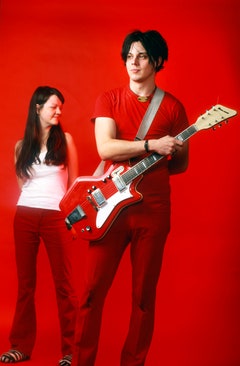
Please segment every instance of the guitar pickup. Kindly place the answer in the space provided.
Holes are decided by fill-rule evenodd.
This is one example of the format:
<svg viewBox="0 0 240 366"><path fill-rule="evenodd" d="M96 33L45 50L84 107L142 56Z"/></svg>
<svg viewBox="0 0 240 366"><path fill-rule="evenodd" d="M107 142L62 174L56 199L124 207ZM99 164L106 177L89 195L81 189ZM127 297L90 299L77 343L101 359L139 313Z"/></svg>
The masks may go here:
<svg viewBox="0 0 240 366"><path fill-rule="evenodd" d="M67 217L65 220L66 225L69 230L72 228L72 225L79 221L84 217L86 216L86 215L82 208L78 205Z"/></svg>
<svg viewBox="0 0 240 366"><path fill-rule="evenodd" d="M106 199L100 189L97 189L92 192L92 195L96 202L99 208L100 207L101 207L106 204Z"/></svg>
<svg viewBox="0 0 240 366"><path fill-rule="evenodd" d="M124 191L127 187L125 182L124 181L122 177L116 174L116 175L113 176L112 180L114 183L119 192L120 192Z"/></svg>

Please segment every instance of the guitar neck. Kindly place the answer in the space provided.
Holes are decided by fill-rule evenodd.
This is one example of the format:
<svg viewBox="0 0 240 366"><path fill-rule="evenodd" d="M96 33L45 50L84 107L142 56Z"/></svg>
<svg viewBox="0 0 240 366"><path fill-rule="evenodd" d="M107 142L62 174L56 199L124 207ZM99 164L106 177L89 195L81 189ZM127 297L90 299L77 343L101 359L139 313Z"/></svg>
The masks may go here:
<svg viewBox="0 0 240 366"><path fill-rule="evenodd" d="M130 169L121 175L121 177L126 185L130 184L133 180L142 174L147 170L158 162L166 156L154 152L143 159L136 164ZM194 125L191 125L182 132L175 137L177 139L183 141L183 142L187 140L196 133L197 133L197 130Z"/></svg>

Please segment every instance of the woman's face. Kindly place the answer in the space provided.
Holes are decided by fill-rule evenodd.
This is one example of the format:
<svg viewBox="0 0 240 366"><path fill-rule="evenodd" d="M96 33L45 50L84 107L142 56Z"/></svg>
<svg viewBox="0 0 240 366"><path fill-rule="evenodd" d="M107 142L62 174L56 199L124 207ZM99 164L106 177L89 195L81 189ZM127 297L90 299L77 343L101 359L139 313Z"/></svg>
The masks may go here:
<svg viewBox="0 0 240 366"><path fill-rule="evenodd" d="M51 95L48 100L41 106L37 104L37 110L42 128L45 128L50 127L59 123L59 117L61 116L62 110L63 105L59 98L55 95Z"/></svg>

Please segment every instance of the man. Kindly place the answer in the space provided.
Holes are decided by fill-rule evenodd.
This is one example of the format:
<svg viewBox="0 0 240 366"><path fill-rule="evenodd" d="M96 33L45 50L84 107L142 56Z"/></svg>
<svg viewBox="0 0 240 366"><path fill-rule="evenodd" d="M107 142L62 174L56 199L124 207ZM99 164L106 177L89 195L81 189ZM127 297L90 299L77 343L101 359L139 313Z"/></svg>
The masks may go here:
<svg viewBox="0 0 240 366"><path fill-rule="evenodd" d="M73 357L72 366L93 366L95 362L101 324L101 319L104 302L125 249L130 244L130 250L132 270L132 310L128 332L121 356L121 366L140 366L144 365L151 341L154 327L154 320L156 289L161 267L164 246L170 227L170 198L169 175L184 172L188 164L188 145L174 138L188 126L188 121L183 105L174 97L165 91L161 105L153 121L144 141L134 140L139 126L156 88L156 73L163 68L165 61L168 57L168 48L164 38L156 31L152 30L147 32L135 31L127 36L123 43L121 54L129 77L129 85L106 92L97 99L93 119L95 123L95 135L98 152L102 160L106 161L106 169L114 162L130 160L133 164L144 157L148 153L156 152L166 157L145 172L143 178L137 186L137 190L143 195L143 199L137 203L124 208L103 238L97 241L89 243L87 281L79 312L75 340L75 350Z"/></svg>

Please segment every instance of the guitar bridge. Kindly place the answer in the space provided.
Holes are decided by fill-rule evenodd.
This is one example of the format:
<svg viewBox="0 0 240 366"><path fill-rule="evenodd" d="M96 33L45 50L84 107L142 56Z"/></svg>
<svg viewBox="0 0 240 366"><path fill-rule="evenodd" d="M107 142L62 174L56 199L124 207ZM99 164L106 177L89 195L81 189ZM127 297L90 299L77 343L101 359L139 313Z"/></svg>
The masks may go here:
<svg viewBox="0 0 240 366"><path fill-rule="evenodd" d="M67 217L65 220L66 225L69 230L72 228L72 225L79 221L84 217L86 216L86 215L82 208L78 205Z"/></svg>

